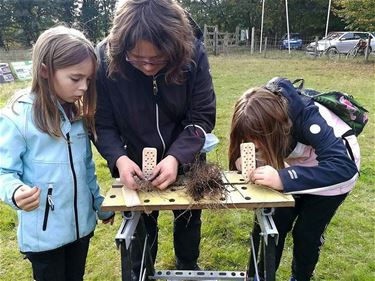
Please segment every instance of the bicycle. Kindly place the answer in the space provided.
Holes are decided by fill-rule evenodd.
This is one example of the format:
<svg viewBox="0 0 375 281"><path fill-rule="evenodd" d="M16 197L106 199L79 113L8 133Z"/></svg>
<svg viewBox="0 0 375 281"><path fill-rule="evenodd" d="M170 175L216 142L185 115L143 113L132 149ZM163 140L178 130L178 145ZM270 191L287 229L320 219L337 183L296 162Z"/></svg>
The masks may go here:
<svg viewBox="0 0 375 281"><path fill-rule="evenodd" d="M365 54L367 47L367 43L364 39L360 39L354 47L350 50L349 51L346 56L346 59L353 58L354 58L358 55L365 55ZM369 47L369 52L371 52L371 47Z"/></svg>

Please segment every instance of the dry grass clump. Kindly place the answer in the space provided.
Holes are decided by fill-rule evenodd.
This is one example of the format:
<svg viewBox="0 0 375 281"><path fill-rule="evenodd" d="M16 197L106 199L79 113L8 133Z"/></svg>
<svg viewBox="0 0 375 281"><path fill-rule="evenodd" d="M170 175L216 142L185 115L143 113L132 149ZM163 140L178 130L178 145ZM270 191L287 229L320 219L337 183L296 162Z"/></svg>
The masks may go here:
<svg viewBox="0 0 375 281"><path fill-rule="evenodd" d="M186 186L186 190L187 194L191 196L193 200L198 201L204 198L226 198L227 191L225 185L223 181L220 167L216 164L199 161L196 161L191 167L190 171L186 175L188 179Z"/></svg>

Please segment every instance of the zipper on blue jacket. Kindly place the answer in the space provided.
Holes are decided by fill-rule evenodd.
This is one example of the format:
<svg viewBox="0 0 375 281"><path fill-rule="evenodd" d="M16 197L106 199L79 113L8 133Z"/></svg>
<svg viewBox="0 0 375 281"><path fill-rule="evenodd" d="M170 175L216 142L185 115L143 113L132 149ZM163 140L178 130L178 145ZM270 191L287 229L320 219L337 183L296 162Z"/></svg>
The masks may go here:
<svg viewBox="0 0 375 281"><path fill-rule="evenodd" d="M54 211L54 203L52 199L53 184L49 184L48 187L46 201L45 211L43 223L43 231L45 231L47 227L48 218L49 214L49 210Z"/></svg>
<svg viewBox="0 0 375 281"><path fill-rule="evenodd" d="M161 157L162 160L164 157L165 152L166 148L165 142L161 134L159 124L159 110L157 102L156 105L156 123L157 131L162 143L163 149ZM153 93L155 97L158 95L158 89L157 82L156 80L157 76L153 76Z"/></svg>
<svg viewBox="0 0 375 281"><path fill-rule="evenodd" d="M80 238L79 233L78 215L77 202L77 179L73 163L72 151L71 147L70 136L68 132L67 134L67 141L69 153L69 160L72 173L73 177L74 189L74 212L76 228L76 234L78 240Z"/></svg>

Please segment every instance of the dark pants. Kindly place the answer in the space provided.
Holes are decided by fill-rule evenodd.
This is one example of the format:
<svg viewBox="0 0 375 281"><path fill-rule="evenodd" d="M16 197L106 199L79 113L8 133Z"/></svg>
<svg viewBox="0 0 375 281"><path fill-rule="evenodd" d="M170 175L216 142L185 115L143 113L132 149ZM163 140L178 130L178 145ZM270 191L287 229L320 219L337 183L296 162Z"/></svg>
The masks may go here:
<svg viewBox="0 0 375 281"><path fill-rule="evenodd" d="M329 223L340 205L345 199L347 194L332 196L307 195L294 195L295 207L291 208L276 208L273 216L275 224L279 233L278 245L276 247L276 270L280 263L286 237L288 233L292 230L293 244L292 275L299 281L308 281L312 276L320 254L320 249L324 242L324 233ZM261 266L264 261L260 261Z"/></svg>
<svg viewBox="0 0 375 281"><path fill-rule="evenodd" d="M83 280L85 269L85 264L89 246L89 242L92 235L91 234L74 242L54 250L42 252L30 252L25 254L32 264L33 276L36 281L79 281Z"/></svg>
<svg viewBox="0 0 375 281"><path fill-rule="evenodd" d="M176 258L176 268L182 270L197 269L197 260L199 256L199 250L201 231L201 210L174 210L174 228L173 232L174 238L174 247ZM156 258L158 245L158 230L157 221L159 213L158 211L154 211L150 215L142 214L146 229L149 236L148 240L151 248L151 255L154 262ZM133 273L138 277L140 269L143 246L132 243L132 250L131 248Z"/></svg>

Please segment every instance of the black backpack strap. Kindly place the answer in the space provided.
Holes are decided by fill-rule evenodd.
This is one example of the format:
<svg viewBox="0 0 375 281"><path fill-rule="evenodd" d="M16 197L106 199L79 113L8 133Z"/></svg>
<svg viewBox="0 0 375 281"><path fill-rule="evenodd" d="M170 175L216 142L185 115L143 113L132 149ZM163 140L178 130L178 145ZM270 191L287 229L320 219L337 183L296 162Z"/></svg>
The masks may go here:
<svg viewBox="0 0 375 281"><path fill-rule="evenodd" d="M303 90L304 86L304 80L303 78L299 78L295 80L291 83L294 85L298 83L301 83L297 86L295 87L299 90Z"/></svg>
<svg viewBox="0 0 375 281"><path fill-rule="evenodd" d="M342 138L345 144L347 150L352 161L355 163L355 158L351 147L348 140L347 141L346 137L351 135L355 135L353 131L354 130L350 130L348 131L342 135ZM357 170L360 177L360 172L357 167Z"/></svg>

